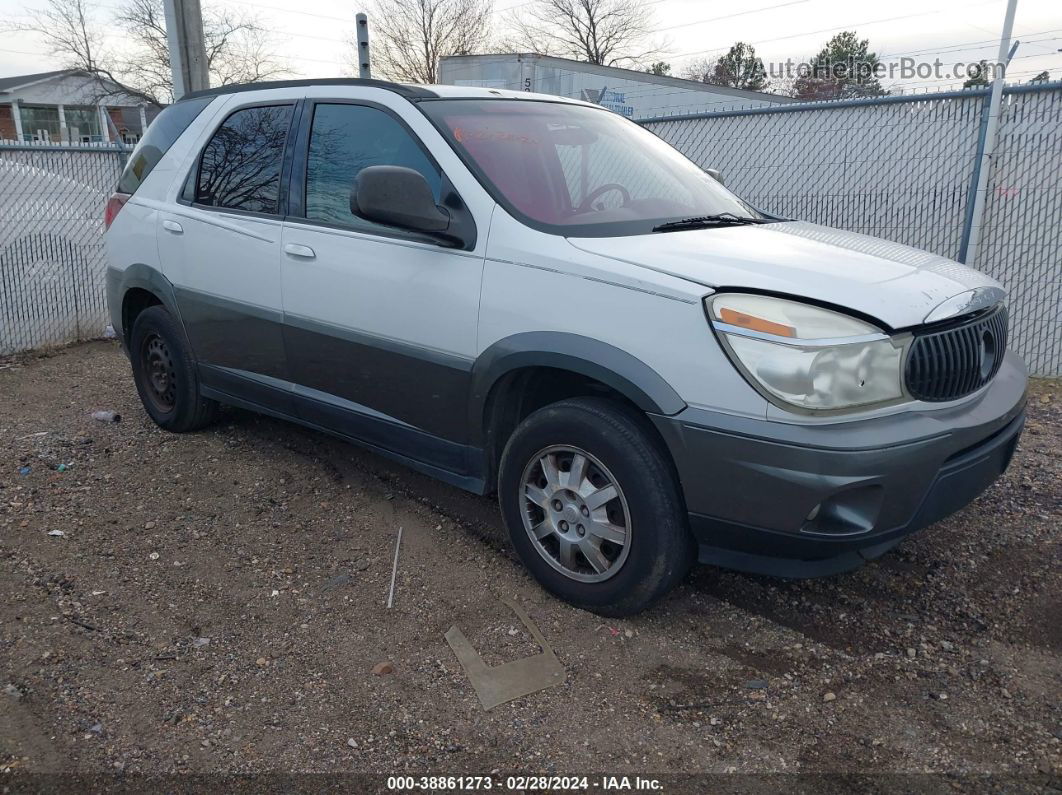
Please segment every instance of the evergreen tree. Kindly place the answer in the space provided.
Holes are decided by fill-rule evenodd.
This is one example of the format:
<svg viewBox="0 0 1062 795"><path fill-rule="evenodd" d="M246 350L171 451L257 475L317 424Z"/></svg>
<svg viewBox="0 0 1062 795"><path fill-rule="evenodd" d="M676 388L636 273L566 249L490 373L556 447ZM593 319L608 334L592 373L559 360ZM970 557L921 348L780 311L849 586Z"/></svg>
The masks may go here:
<svg viewBox="0 0 1062 795"><path fill-rule="evenodd" d="M869 50L869 40L858 38L855 31L845 31L834 36L810 62L808 73L799 75L794 82L794 96L802 99L815 100L842 99L883 95L887 93L882 87L876 72L880 63L876 53Z"/></svg>
<svg viewBox="0 0 1062 795"><path fill-rule="evenodd" d="M753 45L738 41L734 44L726 54L718 59L704 76L703 81L710 84L755 91L765 91L768 86L767 74L762 61L756 54Z"/></svg>

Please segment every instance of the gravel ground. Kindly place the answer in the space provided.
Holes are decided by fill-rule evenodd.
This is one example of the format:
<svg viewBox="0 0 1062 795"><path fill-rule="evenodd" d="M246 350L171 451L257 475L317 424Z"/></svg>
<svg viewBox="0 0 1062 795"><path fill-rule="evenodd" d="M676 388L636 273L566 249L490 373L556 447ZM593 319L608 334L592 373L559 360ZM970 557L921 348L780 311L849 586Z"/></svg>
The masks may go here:
<svg viewBox="0 0 1062 795"><path fill-rule="evenodd" d="M641 617L616 622L571 608L544 594L514 560L493 501L465 494L331 438L246 412L228 411L214 429L178 437L155 428L139 406L125 359L114 344L100 342L0 364L0 768L5 771L166 773L284 771L483 774L494 770L525 773L924 772L1058 775L1062 768L1060 547L1062 543L1062 382L1037 382L1031 388L1029 424L1009 472L975 503L855 573L824 580L789 582L700 568L669 599ZM491 665L534 653L536 646L499 597L520 602L539 626L568 672L566 683L485 712L442 635L457 624ZM404 533L395 606L385 609L397 528ZM93 409L115 409L124 421L105 425L88 416ZM372 667L386 660L394 672L375 676Z"/></svg>

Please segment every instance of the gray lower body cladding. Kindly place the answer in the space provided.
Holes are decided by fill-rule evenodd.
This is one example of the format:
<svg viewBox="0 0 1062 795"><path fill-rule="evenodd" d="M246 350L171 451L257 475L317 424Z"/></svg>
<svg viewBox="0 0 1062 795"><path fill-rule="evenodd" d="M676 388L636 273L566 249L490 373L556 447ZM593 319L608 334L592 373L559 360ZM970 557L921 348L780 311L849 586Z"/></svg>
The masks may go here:
<svg viewBox="0 0 1062 795"><path fill-rule="evenodd" d="M1023 427L1026 373L1019 359L1010 354L996 378L978 398L960 406L826 425L799 425L736 417L690 408L673 417L651 416L671 450L681 482L692 528L699 544L701 561L750 572L789 577L821 576L848 570L884 553L907 535L949 515L974 499L1006 469Z"/></svg>

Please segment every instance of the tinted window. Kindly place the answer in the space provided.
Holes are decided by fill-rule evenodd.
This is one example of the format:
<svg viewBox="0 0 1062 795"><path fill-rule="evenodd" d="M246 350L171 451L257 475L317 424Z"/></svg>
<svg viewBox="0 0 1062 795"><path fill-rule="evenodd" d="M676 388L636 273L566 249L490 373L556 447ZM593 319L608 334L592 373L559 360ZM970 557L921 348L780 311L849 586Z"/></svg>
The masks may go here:
<svg viewBox="0 0 1062 795"><path fill-rule="evenodd" d="M595 236L645 234L661 223L697 216L726 213L745 218L761 218L760 214L651 132L607 110L572 104L501 99L497 100L432 100L418 104L496 198L539 229L567 236Z"/></svg>
<svg viewBox="0 0 1062 795"><path fill-rule="evenodd" d="M151 123L146 133L131 154L119 180L118 191L131 194L139 187L173 144L205 107L213 101L213 96L179 102L164 109Z"/></svg>
<svg viewBox="0 0 1062 795"><path fill-rule="evenodd" d="M440 174L416 141L400 122L384 111L365 106L320 104L316 106L311 132L306 179L306 218L332 223L360 226L375 226L369 222L352 215L349 204L350 193L355 177L365 167L379 165L396 165L415 169L425 176L438 202L440 198Z"/></svg>
<svg viewBox="0 0 1062 795"><path fill-rule="evenodd" d="M231 114L213 136L203 151L196 186L195 201L200 204L252 212L276 214L279 207L279 189L282 157L293 109L291 105L244 108Z"/></svg>

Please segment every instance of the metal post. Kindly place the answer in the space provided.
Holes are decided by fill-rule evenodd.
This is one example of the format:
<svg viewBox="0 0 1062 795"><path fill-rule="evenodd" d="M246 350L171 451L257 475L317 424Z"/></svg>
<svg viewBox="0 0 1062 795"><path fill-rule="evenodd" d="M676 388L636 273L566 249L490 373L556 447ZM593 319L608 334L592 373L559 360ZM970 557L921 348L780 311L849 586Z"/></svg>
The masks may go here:
<svg viewBox="0 0 1062 795"><path fill-rule="evenodd" d="M180 99L184 94L209 88L208 65L205 50L201 9L199 0L164 0L168 45L173 82L174 99Z"/></svg>
<svg viewBox="0 0 1062 795"><path fill-rule="evenodd" d="M21 143L24 138L24 132L22 122L20 106L20 99L15 99L11 101L12 113L16 135L16 140Z"/></svg>
<svg viewBox="0 0 1062 795"><path fill-rule="evenodd" d="M102 105L97 105L97 110L98 122L100 130L100 135L102 142L108 142L111 140L109 126L109 115L106 106Z"/></svg>
<svg viewBox="0 0 1062 795"><path fill-rule="evenodd" d="M369 36L367 16L364 12L356 14L357 48L357 54L359 66L359 77L362 79L371 79Z"/></svg>
<svg viewBox="0 0 1062 795"><path fill-rule="evenodd" d="M146 115L146 106L143 102L138 105L139 119L141 127L140 137L142 137L146 134L148 126Z"/></svg>
<svg viewBox="0 0 1062 795"><path fill-rule="evenodd" d="M60 134L59 132L60 143L70 143L70 138L65 113L65 106L61 103L57 105Z"/></svg>
<svg viewBox="0 0 1062 795"><path fill-rule="evenodd" d="M998 138L999 118L1006 68L1009 61L1010 42L1016 9L1017 0L1008 0L997 61L1003 68L1003 74L998 76L992 81L988 108L981 134L983 144L980 148L979 155L972 178L976 184L972 208L968 215L959 260L966 264L976 264L982 232L985 207L987 196L987 182Z"/></svg>
<svg viewBox="0 0 1062 795"><path fill-rule="evenodd" d="M108 127L107 126L110 136L110 141L115 144L116 147L121 148L125 143L122 138L120 130L115 123L109 112L104 107L104 114Z"/></svg>

